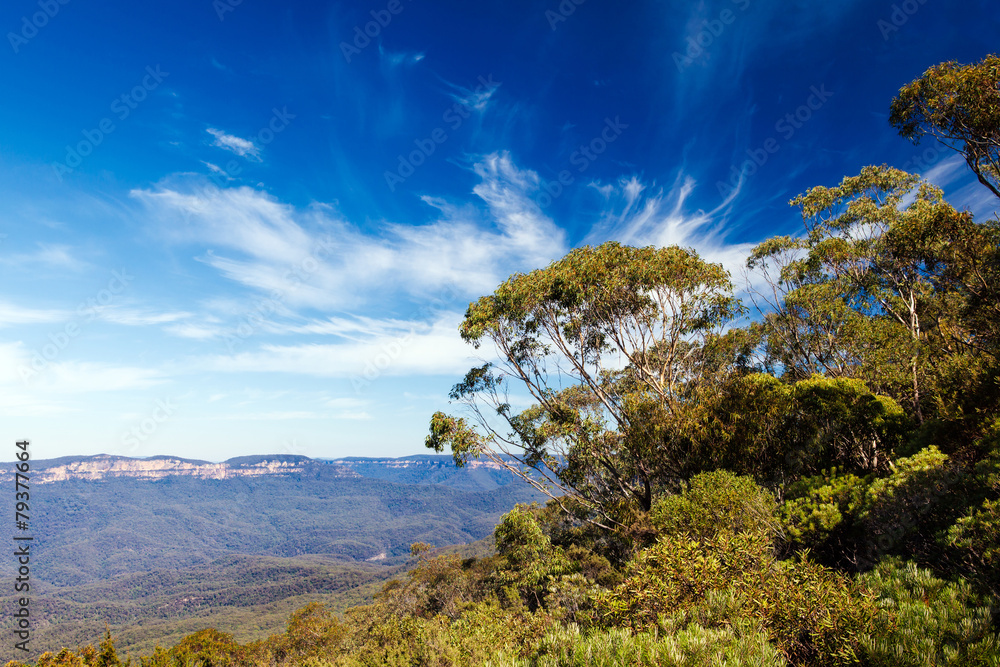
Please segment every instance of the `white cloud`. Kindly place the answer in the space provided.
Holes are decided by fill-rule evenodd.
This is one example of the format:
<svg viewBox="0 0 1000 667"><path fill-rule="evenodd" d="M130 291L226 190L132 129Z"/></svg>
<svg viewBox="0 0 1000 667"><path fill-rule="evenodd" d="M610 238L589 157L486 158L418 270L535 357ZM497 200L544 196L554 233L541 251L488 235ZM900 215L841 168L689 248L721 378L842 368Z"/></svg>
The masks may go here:
<svg viewBox="0 0 1000 667"><path fill-rule="evenodd" d="M372 416L368 413L363 411L361 412L344 412L334 415L334 419L342 420L363 421L367 421L372 419Z"/></svg>
<svg viewBox="0 0 1000 667"><path fill-rule="evenodd" d="M653 245L661 247L673 245L695 249L703 259L723 265L731 274L734 284L738 288L747 257L755 243L730 243L726 240L727 202L710 211L697 210L690 213L685 207L686 201L696 187L696 180L681 175L669 192L651 188L634 177L620 180L608 194L609 208L588 239L588 243L598 243L604 240L615 240L625 244L638 246Z"/></svg>
<svg viewBox="0 0 1000 667"><path fill-rule="evenodd" d="M252 141L228 134L220 130L214 128L210 128L206 131L216 138L212 145L232 152L242 157L246 157L257 161L261 161L260 150Z"/></svg>
<svg viewBox="0 0 1000 667"><path fill-rule="evenodd" d="M107 322L128 326L145 326L172 323L193 316L188 312L170 312L158 313L115 306L109 306L99 309L99 318Z"/></svg>
<svg viewBox="0 0 1000 667"><path fill-rule="evenodd" d="M62 360L58 357L48 360L29 350L20 342L0 343L0 387L10 387L40 406L51 405L53 396L62 395L124 391L149 388L167 381L165 375L157 369L132 366L120 366L103 363Z"/></svg>
<svg viewBox="0 0 1000 667"><path fill-rule="evenodd" d="M371 295L378 294L380 300L397 293L426 297L428 293L480 294L490 290L514 271L539 268L566 252L564 232L542 213L529 196L539 183L534 172L518 170L507 154L493 154L473 167L481 182L473 189L485 205L485 214L475 206L459 206L428 196L423 201L439 211L438 219L421 227L387 222L377 235L363 233L321 204L299 210L251 188L167 187L133 192L159 224L160 233L173 242L216 247L198 258L232 280L266 295L274 309L358 307L371 302Z"/></svg>
<svg viewBox="0 0 1000 667"><path fill-rule="evenodd" d="M257 350L231 355L218 355L194 360L193 366L207 371L236 373L255 372L289 373L320 377L352 378L371 381L383 376L424 375L456 375L465 373L472 363L469 346L462 341L458 333L458 325L462 318L460 313L447 313L431 324L414 322L409 327L396 322L386 322L373 334L360 339L328 344L262 345Z"/></svg>
<svg viewBox="0 0 1000 667"><path fill-rule="evenodd" d="M449 83L447 85L454 91L449 95L455 102L465 107L473 109L481 113L485 112L497 89L500 87L501 83L493 81L491 77L480 77L476 89L468 88Z"/></svg>
<svg viewBox="0 0 1000 667"><path fill-rule="evenodd" d="M180 323L166 326L164 329L168 334L181 338L196 340L207 340L224 336L226 332L224 328L217 325L212 325L189 323Z"/></svg>
<svg viewBox="0 0 1000 667"><path fill-rule="evenodd" d="M232 181L233 179L226 171L217 165L213 163L206 161L202 160L201 162L213 173L223 177L228 181Z"/></svg>
<svg viewBox="0 0 1000 667"><path fill-rule="evenodd" d="M382 63L392 68L398 67L402 65L414 65L420 62L425 58L425 54L421 52L392 52L385 50L382 44L379 44L379 49L380 59Z"/></svg>
<svg viewBox="0 0 1000 667"><path fill-rule="evenodd" d="M69 321L74 315L73 311L54 309L38 309L28 308L0 301L0 327L23 324L55 323Z"/></svg>
<svg viewBox="0 0 1000 667"><path fill-rule="evenodd" d="M8 265L30 267L34 269L44 267L77 271L87 268L88 264L73 255L71 247L63 244L52 244L38 243L38 251L20 254L15 254L4 257L1 261Z"/></svg>

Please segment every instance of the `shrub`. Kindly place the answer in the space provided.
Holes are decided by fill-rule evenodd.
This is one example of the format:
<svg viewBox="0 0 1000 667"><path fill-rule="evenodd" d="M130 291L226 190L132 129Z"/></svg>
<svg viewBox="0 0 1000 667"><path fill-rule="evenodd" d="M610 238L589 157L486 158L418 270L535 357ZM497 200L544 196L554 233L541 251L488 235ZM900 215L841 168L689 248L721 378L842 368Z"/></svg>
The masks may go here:
<svg viewBox="0 0 1000 667"><path fill-rule="evenodd" d="M695 540L685 536L666 536L655 546L640 553L629 566L624 583L599 598L598 607L606 623L646 632L666 620L675 628L695 620L711 628L730 627L762 631L793 665L854 664L859 637L878 612L868 595L844 577L803 558L795 563L776 560L766 534L745 532L737 535L723 529L710 539Z"/></svg>
<svg viewBox="0 0 1000 667"><path fill-rule="evenodd" d="M669 534L685 534L697 538L707 538L724 528L734 533L762 530L772 537L779 531L775 516L775 500L771 494L757 485L751 478L737 476L727 471L721 470L695 475L681 494L662 497L655 502L650 513L652 522L658 532Z"/></svg>
<svg viewBox="0 0 1000 667"><path fill-rule="evenodd" d="M622 665L676 667L700 667L706 665L781 667L786 663L772 645L759 633L740 638L731 631L724 629L713 630L693 625L669 635L662 635L658 632L633 634L625 629L613 629L584 636L578 627L572 626L552 630L544 639L538 657L532 661L519 663L536 667L616 667Z"/></svg>
<svg viewBox="0 0 1000 667"><path fill-rule="evenodd" d="M920 667L992 665L1000 664L1000 644L996 635L990 632L992 621L991 609L977 600L966 582L950 583L934 577L929 570L919 569L912 563L891 560L882 563L874 571L863 576L862 581L876 593L882 611L872 629L861 637L862 653L873 667Z"/></svg>

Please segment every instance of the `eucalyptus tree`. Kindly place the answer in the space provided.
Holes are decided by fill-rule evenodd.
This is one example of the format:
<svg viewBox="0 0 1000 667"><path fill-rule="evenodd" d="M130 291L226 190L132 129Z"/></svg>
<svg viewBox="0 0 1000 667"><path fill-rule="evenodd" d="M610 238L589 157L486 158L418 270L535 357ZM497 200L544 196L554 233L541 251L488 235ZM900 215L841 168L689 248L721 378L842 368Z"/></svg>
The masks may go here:
<svg viewBox="0 0 1000 667"><path fill-rule="evenodd" d="M941 63L930 68L919 78L904 86L891 104L890 122L904 137L917 142L926 134L930 134L948 147L962 154L980 182L1000 198L1000 57L991 54L978 63L965 66L953 61Z"/></svg>
<svg viewBox="0 0 1000 667"><path fill-rule="evenodd" d="M697 413L706 403L697 399L726 368L726 347L731 342L723 328L742 311L724 267L703 260L692 250L675 247L641 249L608 242L600 246L579 248L543 269L512 276L489 295L471 304L459 329L464 340L477 348L491 342L497 359L472 369L450 395L469 409L468 418L435 413L426 445L441 452L447 445L460 465L472 458L487 457L542 490L564 508L607 530L624 524L632 513L649 510L655 492L693 474L705 443L699 438ZM530 397L531 407L519 411L513 408L520 396Z"/></svg>
<svg viewBox="0 0 1000 667"><path fill-rule="evenodd" d="M883 166L866 168L833 187L815 187L790 202L801 209L807 233L800 237L774 237L755 248L747 265L763 271L771 290L764 319L770 357L794 380L819 372L830 377L861 377L873 390L891 395L909 407L912 415L922 422L928 397L924 395L931 374L939 373L941 360L983 351L984 336L969 324L970 306L990 290L983 278L991 272L983 267L995 253L996 228L975 223L969 213L958 211L945 201L941 190L906 172Z"/></svg>

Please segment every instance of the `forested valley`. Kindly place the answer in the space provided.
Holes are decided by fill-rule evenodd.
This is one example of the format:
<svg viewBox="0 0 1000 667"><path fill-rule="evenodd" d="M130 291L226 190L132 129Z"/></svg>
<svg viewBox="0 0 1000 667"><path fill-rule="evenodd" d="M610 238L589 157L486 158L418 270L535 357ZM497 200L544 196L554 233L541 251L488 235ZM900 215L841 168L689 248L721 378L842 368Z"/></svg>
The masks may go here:
<svg viewBox="0 0 1000 667"><path fill-rule="evenodd" d="M520 505L505 514L493 533L494 554L473 558L414 543L412 570L382 587L371 602L338 615L316 603L291 614L284 632L241 645L228 634L207 628L145 656L119 656L110 633L79 650L52 648L36 666L354 665L874 665L878 666L1000 665L1000 219L980 219L947 203L941 190L914 174L872 165L836 184L816 187L791 200L806 225L802 234L763 240L747 260L748 286L688 248L580 247L542 270L515 275L469 307L460 331L463 339L499 360L471 370L452 390L458 412L433 414L427 446L463 462L486 457L514 470L552 498L546 504ZM942 141L963 157L981 184L1000 200L1000 56L969 65L941 63L901 89L890 108L890 123L905 139ZM533 406L517 412L525 396Z"/></svg>

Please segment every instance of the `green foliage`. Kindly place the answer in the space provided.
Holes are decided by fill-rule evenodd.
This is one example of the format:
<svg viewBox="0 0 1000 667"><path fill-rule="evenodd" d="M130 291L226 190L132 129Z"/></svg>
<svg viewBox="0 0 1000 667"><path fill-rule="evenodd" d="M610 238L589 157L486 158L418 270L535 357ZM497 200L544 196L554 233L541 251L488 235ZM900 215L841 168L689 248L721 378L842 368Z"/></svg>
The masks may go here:
<svg viewBox="0 0 1000 667"><path fill-rule="evenodd" d="M378 602L397 613L424 618L432 618L439 615L452 619L458 617L466 606L482 596L482 566L473 559L464 561L456 554L439 554L432 557L426 552L422 552L417 566L408 573L408 580L404 582L393 580L387 583L380 594L376 596Z"/></svg>
<svg viewBox="0 0 1000 667"><path fill-rule="evenodd" d="M297 611L290 617L285 634L270 638L265 644L257 645L262 649L266 648L278 662L298 662L310 656L330 653L336 651L346 639L347 630L343 623L320 603L313 603Z"/></svg>
<svg viewBox="0 0 1000 667"><path fill-rule="evenodd" d="M848 517L855 517L865 505L865 499L868 485L867 481L852 474L840 474L836 468L832 468L817 475L803 479L790 486L781 509L781 517L787 536L800 546L814 549L832 536Z"/></svg>
<svg viewBox="0 0 1000 667"><path fill-rule="evenodd" d="M530 507L518 506L502 518L495 531L497 558L489 578L501 599L526 604L532 611L544 606L565 606L568 612L575 615L589 606L592 582L579 573L560 547L554 547L549 537L543 533ZM547 599L550 592L556 594L552 601Z"/></svg>
<svg viewBox="0 0 1000 667"><path fill-rule="evenodd" d="M843 377L831 378L815 375L788 384L769 374L756 373L731 378L710 403L711 434L715 443L715 464L740 474L752 475L783 493L800 478L814 476L833 466L845 473L862 475L887 472L894 454L904 443L911 424L893 398L873 394L861 380Z"/></svg>
<svg viewBox="0 0 1000 667"><path fill-rule="evenodd" d="M616 667L620 665L683 667L700 667L706 665L724 665L734 667L781 667L786 664L778 651L760 633L739 637L727 629L706 629L693 624L673 634L642 633L634 634L625 629L613 629L584 636L576 626L551 631L544 639L537 659L514 664L535 667Z"/></svg>
<svg viewBox="0 0 1000 667"><path fill-rule="evenodd" d="M776 504L772 494L760 488L750 477L739 477L727 471L721 470L695 475L681 494L659 497L650 513L651 521L659 533L674 535L687 535L697 539L708 539L721 530L728 530L734 533L760 531L774 538L779 528L775 518Z"/></svg>
<svg viewBox="0 0 1000 667"><path fill-rule="evenodd" d="M206 629L189 636L168 651L158 650L151 658L142 658L142 667L186 667L190 665L198 665L202 667L237 667L244 664L246 650L236 642L231 635L212 629Z"/></svg>
<svg viewBox="0 0 1000 667"><path fill-rule="evenodd" d="M899 458L892 462L892 473L882 477L871 475L861 477L832 468L817 475L802 479L789 487L780 510L781 519L790 542L795 548L808 548L824 561L855 569L869 569L883 554L910 551L922 541L925 549L931 544L929 537L940 522L956 512L962 503L961 478L949 463L949 458L934 446L930 446L909 457Z"/></svg>
<svg viewBox="0 0 1000 667"><path fill-rule="evenodd" d="M858 176L845 178L838 187L816 187L791 202L801 208L807 229L807 237L778 239L758 246L748 264L762 269L774 292L764 309L767 352L771 359L797 380L818 371L830 376L862 378L875 392L896 398L920 422L936 402L942 360L973 354L980 345L979 333L967 317L972 309L997 314L995 303L985 306L991 269L989 260L996 252L996 232L973 222L970 214L958 212L945 201L940 190L909 174L883 166L864 168Z"/></svg>
<svg viewBox="0 0 1000 667"><path fill-rule="evenodd" d="M667 535L651 548L641 552L629 566L624 583L598 600L605 624L641 631L656 627L663 617L673 617L673 625L697 622L707 627L749 628L763 632L791 663L799 665L850 664L855 661L859 635L875 616L875 609L866 595L841 576L807 560L786 562L775 559L770 540L762 531L735 534L722 529L709 539L695 540L682 535Z"/></svg>
<svg viewBox="0 0 1000 667"><path fill-rule="evenodd" d="M501 365L473 368L452 393L452 398L467 402L475 418L472 422L438 413L433 416L426 445L439 451L448 446L458 459L486 455L549 491L567 510L571 503L586 518L605 528L627 526L634 511L649 511L655 485L690 469L698 455L691 450L692 426L700 402L690 399L710 384L712 377L737 363L741 341L720 335L722 327L741 310L724 269L683 248L634 248L610 243L576 249L546 268L514 276L470 306L460 330L464 339L477 347L486 340L495 344ZM513 414L505 392L510 380L524 385L537 404L520 414ZM620 355L627 367L619 372L603 366L608 354ZM507 424L499 429L494 413Z"/></svg>
<svg viewBox="0 0 1000 667"><path fill-rule="evenodd" d="M174 633L197 631L141 660L143 667L353 667L381 665L758 665L907 667L1000 665L997 623L1000 555L1000 221L980 223L949 205L938 188L886 166L867 167L833 187L815 187L793 200L805 219L806 234L768 239L756 247L747 264L763 271L768 290L752 292L763 317L744 328L728 326L741 311L724 269L683 248L631 248L614 243L577 249L544 269L514 276L470 306L460 330L467 343L494 343L500 362L471 369L450 395L470 407L470 419L435 413L426 445L439 451L449 446L456 464L484 455L552 498L545 507L517 505L493 529L494 548L445 553L429 545L485 533L519 497L515 488L477 495L346 480L280 480L280 495L253 486L244 513L222 512L213 495L233 486L200 484L182 508L124 485L86 488L105 523L85 526L78 500L40 513L55 522L49 547L57 583L130 569L132 560L97 560L93 547L68 537L94 527L107 542L125 506L151 531L132 542L143 553L165 549L164 563L174 568L212 560L208 569L151 572L73 590L46 610L53 625L75 614L126 622L155 608ZM1000 59L992 55L976 66L939 65L902 90L892 108L892 123L911 139L929 132L963 153L981 180L1000 196ZM404 561L408 544L412 570L339 618L335 608L310 603L291 614L283 631L262 637L281 604L369 590L395 569L336 568L328 562L261 558L293 550L365 558L385 548L390 562ZM101 647L43 654L40 666L120 667L109 630ZM194 613L220 605L239 610L241 636L206 627L208 618ZM214 562L216 544L243 550L249 525L268 537L240 558ZM179 521L192 519L196 529L213 529L197 547L174 537ZM507 398L511 383L523 385L535 404L516 414ZM457 526L426 517L445 513L458 516ZM192 489L186 482L170 482L160 489Z"/></svg>
<svg viewBox="0 0 1000 667"><path fill-rule="evenodd" d="M952 60L929 68L922 77L903 87L891 105L890 122L902 136L917 142L926 134L930 134L949 147L961 153L982 184L1000 198L1000 57L989 55L980 62L970 65L962 65Z"/></svg>
<svg viewBox="0 0 1000 667"><path fill-rule="evenodd" d="M1000 500L985 500L980 506L958 520L947 532L947 544L958 552L964 571L977 582L987 587L1000 596Z"/></svg>
<svg viewBox="0 0 1000 667"><path fill-rule="evenodd" d="M1000 665L1000 643L996 634L990 631L994 628L991 607L980 604L966 583L950 583L934 577L929 570L921 570L911 563L887 561L861 579L864 583L877 593L881 612L878 621L861 639L862 654L868 664L878 667L919 667Z"/></svg>
<svg viewBox="0 0 1000 667"><path fill-rule="evenodd" d="M110 630L106 628L104 638L96 651L91 644L74 652L65 647L57 653L45 652L37 660L34 667L131 667L131 657L123 662L119 659ZM9 661L5 667L29 667L18 661Z"/></svg>

